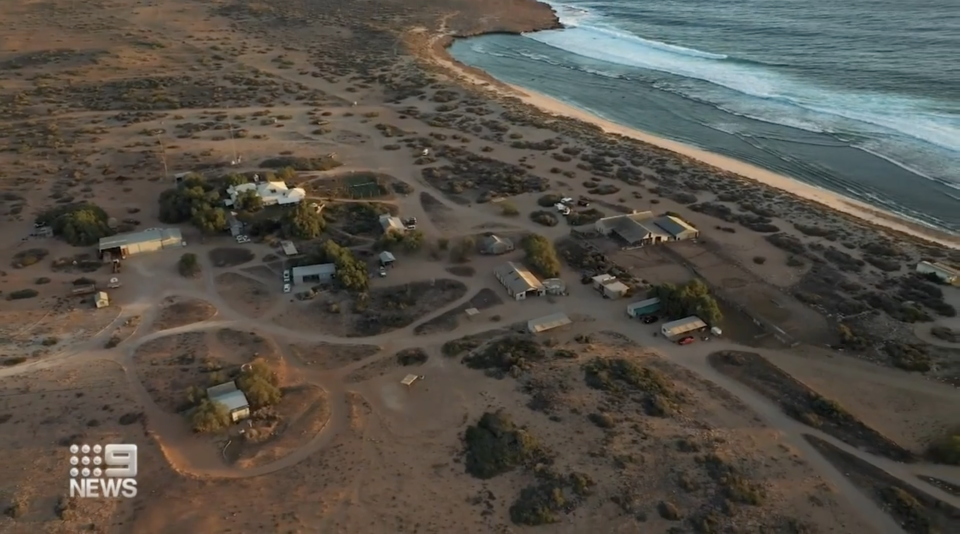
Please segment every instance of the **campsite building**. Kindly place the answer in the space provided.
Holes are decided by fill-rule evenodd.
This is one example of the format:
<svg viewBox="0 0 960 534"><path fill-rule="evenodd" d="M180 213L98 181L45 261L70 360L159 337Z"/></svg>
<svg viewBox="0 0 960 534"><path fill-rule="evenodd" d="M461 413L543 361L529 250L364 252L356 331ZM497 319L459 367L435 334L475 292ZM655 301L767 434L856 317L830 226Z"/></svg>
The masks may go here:
<svg viewBox="0 0 960 534"><path fill-rule="evenodd" d="M699 236L699 231L677 217L671 215L655 216L649 211L612 216L600 219L593 225L598 233L616 239L626 248L636 248L656 243L694 239Z"/></svg>
<svg viewBox="0 0 960 534"><path fill-rule="evenodd" d="M935 274L943 283L953 285L960 285L960 270L955 269L946 265L936 262L920 261L916 268L916 272L923 274Z"/></svg>
<svg viewBox="0 0 960 534"><path fill-rule="evenodd" d="M481 253L488 255L501 255L513 251L515 248L513 241L507 238L502 238L495 235L490 235L484 239L481 245Z"/></svg>
<svg viewBox="0 0 960 534"><path fill-rule="evenodd" d="M95 307L98 309L108 307L110 303L108 294L104 291L100 291L96 293L95 302Z"/></svg>
<svg viewBox="0 0 960 534"><path fill-rule="evenodd" d="M331 281L335 275L336 271L336 265L332 263L318 264L305 266L295 267L291 269L291 273L294 284L326 283Z"/></svg>
<svg viewBox="0 0 960 534"><path fill-rule="evenodd" d="M385 267L392 266L396 262L396 258L394 254L388 251L384 251L379 254L379 262L381 266Z"/></svg>
<svg viewBox="0 0 960 534"><path fill-rule="evenodd" d="M286 256L295 256L299 253L295 245L292 241L286 240L280 242L282 250Z"/></svg>
<svg viewBox="0 0 960 534"><path fill-rule="evenodd" d="M392 231L394 232L405 233L406 227L400 218L392 215L385 214L380 216L379 220L385 234Z"/></svg>
<svg viewBox="0 0 960 534"><path fill-rule="evenodd" d="M628 317L636 318L655 313L661 309L661 302L659 298L650 298L627 305L626 309Z"/></svg>
<svg viewBox="0 0 960 534"><path fill-rule="evenodd" d="M528 328L529 332L536 334L571 324L572 322L570 318L564 313L556 313L528 321Z"/></svg>
<svg viewBox="0 0 960 534"><path fill-rule="evenodd" d="M546 293L546 289L540 281L528 270L512 262L508 262L494 270L494 273L499 282L506 288L508 293L516 300L523 300L529 295L541 296Z"/></svg>
<svg viewBox="0 0 960 534"><path fill-rule="evenodd" d="M244 393L238 389L234 381L230 381L207 389L207 398L212 402L218 403L224 406L228 413L232 422L236 423L250 416L250 408L249 403Z"/></svg>
<svg viewBox="0 0 960 534"><path fill-rule="evenodd" d="M136 232L127 233L101 238L99 242L99 253L101 258L108 254L115 259L123 259L137 254L157 251L163 249L183 246L182 236L180 230L175 228L155 228Z"/></svg>
<svg viewBox="0 0 960 534"><path fill-rule="evenodd" d="M615 277L609 274L601 274L592 278L593 283L593 287L603 295L612 299L620 298L626 294L630 288L621 282Z"/></svg>
<svg viewBox="0 0 960 534"><path fill-rule="evenodd" d="M225 205L229 207L235 205L240 195L251 191L261 198L263 206L280 205L293 205L303 201L306 197L306 191L302 188L297 187L293 188L288 188L286 183L277 181L279 182L267 182L245 183L227 187L227 193L230 197L224 201Z"/></svg>
<svg viewBox="0 0 960 534"><path fill-rule="evenodd" d="M707 325L703 320L695 316L690 316L685 318L665 323L661 326L661 334L669 339L673 339L706 329Z"/></svg>

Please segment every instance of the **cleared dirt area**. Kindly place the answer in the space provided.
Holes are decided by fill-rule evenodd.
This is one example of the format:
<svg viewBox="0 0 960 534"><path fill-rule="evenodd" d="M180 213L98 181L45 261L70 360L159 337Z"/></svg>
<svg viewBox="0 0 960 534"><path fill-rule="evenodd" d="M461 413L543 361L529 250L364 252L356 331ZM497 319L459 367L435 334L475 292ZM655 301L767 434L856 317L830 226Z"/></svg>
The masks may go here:
<svg viewBox="0 0 960 534"><path fill-rule="evenodd" d="M214 266L220 268L233 268L250 262L256 259L255 253L248 248L232 247L221 247L212 249L208 253L209 259Z"/></svg>
<svg viewBox="0 0 960 534"><path fill-rule="evenodd" d="M916 459L916 455L863 423L848 412L838 403L821 395L803 384L756 353L724 351L708 355L708 362L720 372L735 379L768 398L779 405L787 415L805 424L818 429L860 449L902 462L909 462Z"/></svg>
<svg viewBox="0 0 960 534"><path fill-rule="evenodd" d="M189 299L178 297L169 297L162 302L153 326L155 331L170 329L207 320L213 318L217 313L217 308L205 300L197 299Z"/></svg>
<svg viewBox="0 0 960 534"><path fill-rule="evenodd" d="M420 203L423 210L435 226L440 229L449 228L455 224L455 217L454 210L443 203L430 193L424 191L419 194Z"/></svg>
<svg viewBox="0 0 960 534"><path fill-rule="evenodd" d="M269 284L272 283L275 285L282 279L280 273L274 269L274 266L258 265L259 266L250 267L242 269L242 272L264 281ZM276 264L277 269L281 268L280 264Z"/></svg>
<svg viewBox="0 0 960 534"><path fill-rule="evenodd" d="M0 445L5 453L0 458L0 504L5 513L0 516L0 529L4 532L56 532L77 531L64 525L94 525L105 532L119 528L128 510L123 500L70 499L68 493L69 445L118 442L138 444L143 458L163 458L147 436L144 418L135 396L129 392L123 370L117 363L101 361L57 368L4 379L4 393L0 398ZM140 474L159 482L156 471L165 468L162 462L145 461ZM150 483L143 483L144 491L149 491ZM29 471L29 483L22 476Z"/></svg>
<svg viewBox="0 0 960 534"><path fill-rule="evenodd" d="M251 427L247 429L238 441L238 446L230 449L227 454L234 457L236 467L249 468L270 464L289 454L313 439L326 424L330 416L329 400L324 390L317 386L287 386L282 389L283 397L280 403L258 413Z"/></svg>
<svg viewBox="0 0 960 534"><path fill-rule="evenodd" d="M426 335L441 332L453 331L460 325L462 321L469 320L465 313L466 309L475 308L480 311L486 310L501 305L504 301L497 292L489 288L484 288L477 292L468 302L417 326L414 330L415 335ZM478 316L476 320L483 320L483 316Z"/></svg>
<svg viewBox="0 0 960 534"><path fill-rule="evenodd" d="M450 279L440 279L433 281L419 281L401 285L375 288L360 296L344 292L324 292L306 303L294 305L275 319L275 323L294 328L308 328L331 334L347 337L362 337L379 335L405 327L461 298L466 294L467 288L462 282Z"/></svg>
<svg viewBox="0 0 960 534"><path fill-rule="evenodd" d="M960 527L960 509L933 497L891 476L884 471L813 436L803 436L828 460L839 469L866 495L896 520L908 534L924 534L957 532Z"/></svg>
<svg viewBox="0 0 960 534"><path fill-rule="evenodd" d="M417 373L416 369L426 363L429 358L429 354L426 350L418 348L412 349L405 349L389 357L378 359L352 372L343 379L348 383L356 383L387 375L401 368L410 368L410 373Z"/></svg>
<svg viewBox="0 0 960 534"><path fill-rule="evenodd" d="M238 366L215 356L208 344L207 334L201 333L187 333L162 338L148 342L138 348L134 355L134 363L138 377L153 400L163 410L170 413L177 413L189 408L190 404L187 397L188 388L195 386L203 389L224 382L230 371Z"/></svg>
<svg viewBox="0 0 960 534"><path fill-rule="evenodd" d="M232 272L218 274L215 280L217 292L232 309L250 318L259 318L274 305L278 297L277 293L271 292L263 282Z"/></svg>
<svg viewBox="0 0 960 534"><path fill-rule="evenodd" d="M291 354L305 364L325 370L333 370L370 357L380 351L380 347L369 345L297 344L293 344L289 346Z"/></svg>

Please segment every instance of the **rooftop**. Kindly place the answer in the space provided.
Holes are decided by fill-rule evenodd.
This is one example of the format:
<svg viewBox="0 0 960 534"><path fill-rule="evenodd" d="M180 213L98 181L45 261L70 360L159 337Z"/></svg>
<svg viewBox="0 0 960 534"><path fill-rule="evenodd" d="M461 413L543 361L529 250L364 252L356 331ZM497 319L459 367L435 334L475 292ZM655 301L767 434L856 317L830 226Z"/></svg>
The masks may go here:
<svg viewBox="0 0 960 534"><path fill-rule="evenodd" d="M495 269L495 272L505 285L514 293L520 293L532 290L543 290L544 286L529 270L519 266L512 262L509 262Z"/></svg>
<svg viewBox="0 0 960 534"><path fill-rule="evenodd" d="M572 320L564 313L560 312L528 321L528 330L533 333L537 333L567 325L572 323Z"/></svg>
<svg viewBox="0 0 960 534"><path fill-rule="evenodd" d="M390 215L385 214L380 216L380 223L384 231L396 230L397 231L405 231L406 228L402 220L398 217Z"/></svg>
<svg viewBox="0 0 960 534"><path fill-rule="evenodd" d="M230 381L214 386L210 387L206 390L208 398L212 398L237 390L236 382Z"/></svg>
<svg viewBox="0 0 960 534"><path fill-rule="evenodd" d="M639 242L651 235L665 235L664 231L657 227L654 223L652 212L647 211L630 214L619 215L601 219L597 222L610 231L615 233L625 240L631 243Z"/></svg>
<svg viewBox="0 0 960 534"><path fill-rule="evenodd" d="M663 324L661 328L662 331L670 331L672 335L677 335L707 327L707 325L703 320L696 316L690 316L685 318L669 322Z"/></svg>
<svg viewBox="0 0 960 534"><path fill-rule="evenodd" d="M177 243L183 240L180 230L176 228L153 228L145 230L115 235L101 238L99 242L99 250L102 251L109 249L118 248L132 244L154 241L166 242L171 241Z"/></svg>
<svg viewBox="0 0 960 534"><path fill-rule="evenodd" d="M384 251L380 253L379 258L382 262L392 262L396 260L395 256L390 252L388 251Z"/></svg>
<svg viewBox="0 0 960 534"><path fill-rule="evenodd" d="M937 262L920 261L919 265L924 265L928 267L939 271L947 275L960 277L960 270L954 268L950 266Z"/></svg>
<svg viewBox="0 0 960 534"><path fill-rule="evenodd" d="M296 187L291 189L283 182L264 182L248 183L250 182L228 187L227 192L230 198L227 205L232 205L236 200L239 194L248 191L255 191L263 200L265 204L292 204L300 202L306 197L306 193L304 189Z"/></svg>
<svg viewBox="0 0 960 534"><path fill-rule="evenodd" d="M654 220L654 224L673 236L676 236L686 231L697 231L696 229L684 221L676 217L668 215L655 218Z"/></svg>
<svg viewBox="0 0 960 534"><path fill-rule="evenodd" d="M660 298L651 298L632 303L627 305L627 310L639 309L644 308L655 305L660 304Z"/></svg>
<svg viewBox="0 0 960 534"><path fill-rule="evenodd" d="M249 407L249 403L243 392L235 389L235 390L210 398L211 401L224 405L229 413L238 410Z"/></svg>
<svg viewBox="0 0 960 534"><path fill-rule="evenodd" d="M292 268L291 271L292 276L296 278L301 277L321 275L333 275L336 271L336 265L333 263L327 263L325 264L318 264L296 267Z"/></svg>
<svg viewBox="0 0 960 534"><path fill-rule="evenodd" d="M615 279L614 281L604 284L604 291L608 291L618 293L623 293L627 292L630 288L625 284Z"/></svg>

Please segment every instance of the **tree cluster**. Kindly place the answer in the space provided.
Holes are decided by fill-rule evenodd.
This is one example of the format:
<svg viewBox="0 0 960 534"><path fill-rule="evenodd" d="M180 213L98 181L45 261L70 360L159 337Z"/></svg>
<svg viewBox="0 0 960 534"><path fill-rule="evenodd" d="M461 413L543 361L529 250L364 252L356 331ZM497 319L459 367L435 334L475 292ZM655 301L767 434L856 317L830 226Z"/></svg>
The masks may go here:
<svg viewBox="0 0 960 534"><path fill-rule="evenodd" d="M508 472L519 466L535 464L537 460L545 459L545 453L536 439L525 430L517 426L503 410L496 412L486 412L476 424L467 428L464 438L465 448L465 463L467 472L477 478L486 479Z"/></svg>
<svg viewBox="0 0 960 534"><path fill-rule="evenodd" d="M377 243L378 249L391 251L402 250L409 252L414 252L420 249L423 245L424 241L424 237L422 232L418 230L413 230L405 232L400 232L390 231L383 234Z"/></svg>
<svg viewBox="0 0 960 534"><path fill-rule="evenodd" d="M533 271L540 276L546 278L558 277L561 267L561 263L558 257L557 252L552 242L544 236L536 235L526 235L521 242L521 245L526 254L526 261Z"/></svg>
<svg viewBox="0 0 960 534"><path fill-rule="evenodd" d="M323 251L328 261L333 262L336 266L336 278L345 289L360 292L365 292L369 286L369 274L365 263L356 259L350 250L337 244L332 240L328 240L324 245Z"/></svg>
<svg viewBox="0 0 960 534"><path fill-rule="evenodd" d="M321 214L305 202L301 202L285 213L281 222L282 228L284 235L290 238L305 239L314 239L320 236L326 226L326 222Z"/></svg>
<svg viewBox="0 0 960 534"><path fill-rule="evenodd" d="M279 387L279 379L276 373L262 360L256 360L245 370L241 374L237 380L238 387L245 395L252 409L254 410L279 403L282 397L282 392Z"/></svg>
<svg viewBox="0 0 960 534"><path fill-rule="evenodd" d="M228 224L226 211L222 207L223 201L217 187L206 181L202 175L190 174L176 188L165 190L159 197L160 209L159 217L162 222L176 224L189 221L201 231L209 233L221 232L227 229Z"/></svg>
<svg viewBox="0 0 960 534"><path fill-rule="evenodd" d="M108 223L109 218L106 212L98 206L88 203L75 203L54 208L45 212L38 217L37 222L49 226L55 235L63 237L69 244L76 246L89 246L95 244L102 238L114 234Z"/></svg>
<svg viewBox="0 0 960 534"><path fill-rule="evenodd" d="M709 324L714 324L720 321L723 317L716 300L710 295L708 287L700 279L694 279L681 286L676 286L672 284L664 284L652 287L649 296L659 298L661 302L661 308L664 314L673 319L694 315L700 318Z"/></svg>

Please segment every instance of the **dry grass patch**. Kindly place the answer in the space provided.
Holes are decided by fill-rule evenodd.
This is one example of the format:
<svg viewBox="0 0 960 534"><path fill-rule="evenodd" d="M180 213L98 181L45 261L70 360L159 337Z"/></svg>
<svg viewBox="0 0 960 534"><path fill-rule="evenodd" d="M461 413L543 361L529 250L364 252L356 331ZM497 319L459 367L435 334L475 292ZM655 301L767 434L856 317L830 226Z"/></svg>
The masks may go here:
<svg viewBox="0 0 960 534"><path fill-rule="evenodd" d="M184 299L176 297L169 297L162 303L156 320L154 324L154 330L158 331L170 329L208 320L214 317L217 313L217 308L207 301L199 299Z"/></svg>

